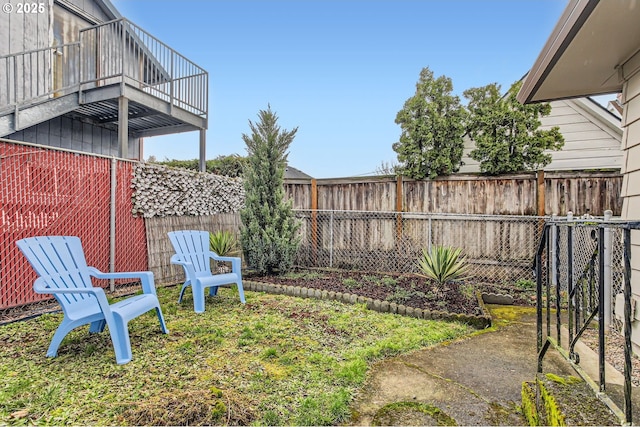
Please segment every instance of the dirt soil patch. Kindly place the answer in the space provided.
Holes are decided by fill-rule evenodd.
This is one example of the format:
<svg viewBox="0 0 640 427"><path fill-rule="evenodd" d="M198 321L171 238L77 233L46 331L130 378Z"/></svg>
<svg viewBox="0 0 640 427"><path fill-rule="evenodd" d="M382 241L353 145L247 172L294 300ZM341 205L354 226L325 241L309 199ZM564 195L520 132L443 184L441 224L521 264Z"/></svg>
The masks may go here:
<svg viewBox="0 0 640 427"><path fill-rule="evenodd" d="M508 294L514 298L514 305L535 305L535 294L533 290L510 286L471 282L458 282L440 286L428 279L415 274L379 273L356 271L321 269L310 269L308 270L299 270L280 276L264 276L249 273L245 275L245 279L257 282L269 283L287 286L295 286L357 295L404 305L409 307L469 315L483 315L482 309L478 301L478 293Z"/></svg>

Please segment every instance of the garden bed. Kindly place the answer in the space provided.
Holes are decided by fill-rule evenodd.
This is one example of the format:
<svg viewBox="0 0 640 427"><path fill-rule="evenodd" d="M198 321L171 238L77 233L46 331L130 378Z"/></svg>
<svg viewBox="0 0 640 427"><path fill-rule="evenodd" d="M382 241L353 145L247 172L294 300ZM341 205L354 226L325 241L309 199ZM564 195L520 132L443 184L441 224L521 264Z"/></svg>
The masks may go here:
<svg viewBox="0 0 640 427"><path fill-rule="evenodd" d="M451 283L445 286L437 286L434 282L415 274L376 273L348 270L322 269L299 269L285 275L277 276L267 276L248 273L245 277L248 289L276 293L282 293L300 296L342 300L346 302L358 302L365 303L378 311L401 312L417 317L432 318L451 318L455 320L470 321L478 327L486 327L491 322L478 295L485 294L508 294L516 305L530 305L535 302L529 285L509 287L483 283L463 282Z"/></svg>

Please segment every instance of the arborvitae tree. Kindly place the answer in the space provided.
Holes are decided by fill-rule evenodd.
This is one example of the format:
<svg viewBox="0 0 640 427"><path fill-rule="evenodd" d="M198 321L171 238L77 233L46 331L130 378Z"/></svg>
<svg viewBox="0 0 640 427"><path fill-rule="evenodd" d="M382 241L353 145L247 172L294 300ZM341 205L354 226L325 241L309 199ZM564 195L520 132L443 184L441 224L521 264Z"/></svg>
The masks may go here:
<svg viewBox="0 0 640 427"><path fill-rule="evenodd" d="M245 259L249 266L261 274L283 274L290 270L300 243L300 239L297 233L300 226L293 213L291 201L286 201L284 197L284 175L289 147L293 140L297 131L297 127L291 131L282 130L277 124L278 117L269 109L259 111L258 115L260 122L256 124L249 121L251 136L243 134L242 137L247 147L248 159L243 178L245 190L245 206L240 213L243 226L241 230L241 244Z"/></svg>
<svg viewBox="0 0 640 427"><path fill-rule="evenodd" d="M434 178L438 176L447 175L457 172L460 168L464 145L463 138L465 131L464 123L465 111L460 102L459 97L452 95L453 86L450 78L443 76L435 78L432 71L427 67L421 71L415 95L407 100L402 109L397 114L395 122L401 126L402 131L399 142L393 143L393 148L398 156L399 166L398 171L409 178L417 179Z"/></svg>
<svg viewBox="0 0 640 427"><path fill-rule="evenodd" d="M463 94L469 101L467 108L470 114L468 124L468 131L476 146L469 156L479 162L481 172L494 175L536 170L549 164L552 159L551 154L545 154L544 150L560 150L564 144L564 139L557 126L547 130L540 130L540 118L551 113L551 104L543 103L523 105L517 101L516 96L521 86L521 82L515 82L505 96L500 95L500 85L494 83L483 87L469 89Z"/></svg>

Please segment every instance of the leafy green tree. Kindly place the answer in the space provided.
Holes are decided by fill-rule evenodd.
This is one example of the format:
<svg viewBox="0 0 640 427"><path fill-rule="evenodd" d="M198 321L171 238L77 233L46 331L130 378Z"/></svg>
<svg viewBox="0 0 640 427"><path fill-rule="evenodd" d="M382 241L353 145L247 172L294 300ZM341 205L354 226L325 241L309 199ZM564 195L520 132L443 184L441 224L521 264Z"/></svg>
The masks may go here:
<svg viewBox="0 0 640 427"><path fill-rule="evenodd" d="M261 274L284 274L292 268L294 259L300 243L300 238L297 234L300 226L293 213L291 201L286 201L284 195L284 175L289 147L293 140L297 131L297 127L291 131L282 130L277 124L278 117L269 108L258 112L260 122L255 124L249 121L251 135L242 134L248 153L248 160L243 178L245 190L245 206L240 213L243 226L241 230L241 245L247 264Z"/></svg>
<svg viewBox="0 0 640 427"><path fill-rule="evenodd" d="M553 158L544 150L560 150L564 144L564 139L557 126L547 130L540 130L540 118L551 113L551 104L543 103L523 105L517 101L516 96L521 86L521 82L515 82L505 96L500 95L500 85L494 83L483 87L468 89L463 95L469 100L467 108L470 114L468 126L468 131L476 146L469 156L479 162L481 172L494 175L536 170L549 164Z"/></svg>
<svg viewBox="0 0 640 427"><path fill-rule="evenodd" d="M148 161L154 163L170 167L187 169L192 170L199 171L199 163L198 159L182 160L173 159L169 159L165 158L165 160L161 161L155 160L155 156L152 160L151 156Z"/></svg>
<svg viewBox="0 0 640 427"><path fill-rule="evenodd" d="M248 159L237 154L230 155L221 155L212 160L206 160L206 172L231 177L241 177ZM157 161L154 156L150 156L148 160L150 162L172 167L176 167L181 168L198 171L199 169L199 159L182 160L170 159L172 160Z"/></svg>
<svg viewBox="0 0 640 427"><path fill-rule="evenodd" d="M231 155L221 155L212 160L207 161L207 171L219 175L234 177L243 177L243 172L247 164L247 158L236 154Z"/></svg>
<svg viewBox="0 0 640 427"><path fill-rule="evenodd" d="M397 114L395 123L400 125L402 130L399 142L393 143L393 148L396 153L400 164L398 170L401 174L414 179L432 178L457 172L460 168L464 145L463 138L465 131L464 121L465 111L461 105L459 97L452 95L453 86L451 79L445 76L434 78L433 72L428 68L423 68L416 86L416 94L406 101L402 109Z"/></svg>

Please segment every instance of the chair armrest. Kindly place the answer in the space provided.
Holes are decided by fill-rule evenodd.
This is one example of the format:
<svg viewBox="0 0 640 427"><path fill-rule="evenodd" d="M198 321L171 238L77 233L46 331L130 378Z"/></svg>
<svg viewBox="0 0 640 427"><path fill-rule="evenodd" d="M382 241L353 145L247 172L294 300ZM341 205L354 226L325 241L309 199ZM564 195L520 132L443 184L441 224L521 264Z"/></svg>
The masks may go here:
<svg viewBox="0 0 640 427"><path fill-rule="evenodd" d="M234 257L220 256L218 255L214 252L210 252L210 257L216 260L217 261L223 261L232 262L236 260L240 260L240 258L238 257Z"/></svg>
<svg viewBox="0 0 640 427"><path fill-rule="evenodd" d="M124 272L104 273L93 267L88 267L90 275L99 279L112 279L135 278L139 279L141 283L142 287L144 293L150 294L154 294L156 293L155 289L153 273L149 271L129 272Z"/></svg>
<svg viewBox="0 0 640 427"><path fill-rule="evenodd" d="M104 293L103 289L98 287L76 288L52 288L45 285L47 278L43 277L38 277L35 281L33 287L35 292L39 294L76 294L83 293L94 294Z"/></svg>
<svg viewBox="0 0 640 427"><path fill-rule="evenodd" d="M195 280L196 276L195 270L192 263L188 261L184 260L180 254L175 254L171 257L170 262L172 264L176 264L181 265L184 267L186 278L186 280Z"/></svg>
<svg viewBox="0 0 640 427"><path fill-rule="evenodd" d="M215 253L216 252L210 251L209 256L216 261L231 262L232 266L232 271L238 273L241 271L241 259L240 257L236 257L220 256Z"/></svg>
<svg viewBox="0 0 640 427"><path fill-rule="evenodd" d="M189 264L189 262L184 260L180 254L173 254L170 260L171 265L172 264L178 264L182 265Z"/></svg>

